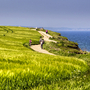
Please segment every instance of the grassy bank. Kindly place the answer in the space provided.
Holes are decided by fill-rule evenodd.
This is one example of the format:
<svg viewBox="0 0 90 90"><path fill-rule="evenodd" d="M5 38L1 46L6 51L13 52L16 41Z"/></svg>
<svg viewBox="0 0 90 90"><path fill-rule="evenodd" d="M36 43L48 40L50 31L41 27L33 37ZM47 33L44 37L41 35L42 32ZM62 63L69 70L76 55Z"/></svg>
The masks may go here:
<svg viewBox="0 0 90 90"><path fill-rule="evenodd" d="M65 89L67 90L73 87L73 90L78 87L79 89L83 85L87 88L84 83L81 86L80 82L78 83L77 81L81 78L83 79L80 81L84 80L86 74L88 70L88 66L86 62L82 59L77 59L80 57L78 56L77 56L78 58L75 57L71 58L73 57L57 56L49 55L36 52L32 50L29 46L29 39L31 39L33 45L38 44L39 44L39 40L41 36L39 33L32 28L19 27L7 26L0 26L0 78L1 76L0 83L0 90L28 90L32 89L39 90L55 90ZM75 83L75 87L74 85ZM70 83L71 82L73 83Z"/></svg>

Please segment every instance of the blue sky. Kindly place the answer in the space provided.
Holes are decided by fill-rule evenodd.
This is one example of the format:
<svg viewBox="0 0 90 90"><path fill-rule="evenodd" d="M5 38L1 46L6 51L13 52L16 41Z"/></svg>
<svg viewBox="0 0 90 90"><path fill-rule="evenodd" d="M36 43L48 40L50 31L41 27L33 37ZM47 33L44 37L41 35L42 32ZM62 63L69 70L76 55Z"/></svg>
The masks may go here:
<svg viewBox="0 0 90 90"><path fill-rule="evenodd" d="M77 28L90 28L90 0L0 0L0 25L4 25L17 26L23 26L40 27L60 27Z"/></svg>

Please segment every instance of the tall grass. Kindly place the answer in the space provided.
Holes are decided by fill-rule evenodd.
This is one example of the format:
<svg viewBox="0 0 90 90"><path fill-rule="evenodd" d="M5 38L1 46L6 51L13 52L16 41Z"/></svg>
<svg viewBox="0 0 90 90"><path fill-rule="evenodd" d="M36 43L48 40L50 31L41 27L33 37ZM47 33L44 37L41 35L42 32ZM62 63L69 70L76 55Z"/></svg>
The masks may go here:
<svg viewBox="0 0 90 90"><path fill-rule="evenodd" d="M87 63L81 59L74 58L61 56L56 56L44 54L36 52L29 48L29 39L33 40L32 41L32 44L39 44L39 40L41 35L36 31L35 30L23 27L2 26L1 26L0 27L0 78L0 89L3 90L21 90L30 89L39 88L39 86L43 86L52 85L53 83L58 83L56 82L62 81L69 80L76 76L83 75L83 73L87 71L88 69ZM53 84L55 85L57 84ZM6 32L7 31L9 32ZM51 86L50 87L51 89Z"/></svg>

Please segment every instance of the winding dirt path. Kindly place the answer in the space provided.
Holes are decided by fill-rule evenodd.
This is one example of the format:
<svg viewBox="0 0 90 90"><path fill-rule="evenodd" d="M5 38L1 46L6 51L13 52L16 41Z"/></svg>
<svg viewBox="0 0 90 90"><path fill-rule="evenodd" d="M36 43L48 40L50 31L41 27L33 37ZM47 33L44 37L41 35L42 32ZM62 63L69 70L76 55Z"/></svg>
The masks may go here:
<svg viewBox="0 0 90 90"><path fill-rule="evenodd" d="M40 34L44 36L44 38L42 38L46 41L49 41L57 43L55 42L57 41L51 40L49 40L50 36L52 39L52 36L48 34L46 34L46 33L42 31L38 31Z"/></svg>
<svg viewBox="0 0 90 90"><path fill-rule="evenodd" d="M32 45L31 48L36 51L42 53L53 55L56 55L51 53L50 53L47 51L43 49L41 49L41 45L40 44L38 45ZM57 43L55 42L57 41L51 40L48 39L53 36L50 36L52 35L46 34L46 33L42 31L38 31L38 32L45 37L42 38L46 41L49 41Z"/></svg>

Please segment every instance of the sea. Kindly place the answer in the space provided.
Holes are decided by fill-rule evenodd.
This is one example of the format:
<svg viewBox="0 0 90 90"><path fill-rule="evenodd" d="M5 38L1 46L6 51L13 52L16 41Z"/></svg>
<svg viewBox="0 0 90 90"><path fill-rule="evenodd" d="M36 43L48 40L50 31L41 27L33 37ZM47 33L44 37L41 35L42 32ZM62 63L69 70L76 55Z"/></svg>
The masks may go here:
<svg viewBox="0 0 90 90"><path fill-rule="evenodd" d="M79 28L75 29L71 28L56 28L48 27L43 28L49 30L56 32L61 33L61 36L67 37L69 41L77 42L79 47L80 49L81 47L81 50L85 51L89 51L90 53L90 29L86 28Z"/></svg>

